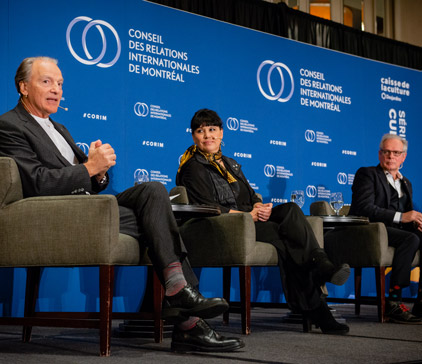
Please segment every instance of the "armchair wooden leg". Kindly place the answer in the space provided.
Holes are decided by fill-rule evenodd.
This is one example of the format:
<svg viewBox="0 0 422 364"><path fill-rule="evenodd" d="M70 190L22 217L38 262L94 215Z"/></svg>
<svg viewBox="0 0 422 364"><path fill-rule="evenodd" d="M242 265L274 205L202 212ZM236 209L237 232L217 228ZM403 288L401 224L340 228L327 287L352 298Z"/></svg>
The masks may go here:
<svg viewBox="0 0 422 364"><path fill-rule="evenodd" d="M25 296L24 317L29 317L34 316L35 311L36 301L38 297L39 288L41 276L41 267L28 267L27 270L26 289ZM31 340L32 326L23 326L22 337L23 342L28 342Z"/></svg>
<svg viewBox="0 0 422 364"><path fill-rule="evenodd" d="M100 356L110 356L110 344L112 324L112 303L113 297L114 275L114 266L106 265L102 265L99 267L100 271L99 273L100 277L100 322L99 326L100 334Z"/></svg>
<svg viewBox="0 0 422 364"><path fill-rule="evenodd" d="M383 323L385 320L384 314L385 312L385 267L375 267L375 275L376 283L377 295L378 317L379 322Z"/></svg>
<svg viewBox="0 0 422 364"><path fill-rule="evenodd" d="M307 318L308 317L303 317L303 321L302 325L303 327L303 332L306 333L310 332L312 329L312 323L311 319Z"/></svg>
<svg viewBox="0 0 422 364"><path fill-rule="evenodd" d="M249 335L251 331L250 326L250 320L251 298L251 266L243 266L239 268L240 290L241 311L242 331L243 334Z"/></svg>
<svg viewBox="0 0 422 364"><path fill-rule="evenodd" d="M228 303L230 306L230 298L231 278L231 267L223 267L223 297ZM223 314L223 324L228 325L229 323L229 313L230 309Z"/></svg>
<svg viewBox="0 0 422 364"><path fill-rule="evenodd" d="M164 289L155 271L154 272L152 268L153 274L153 305L154 327L154 339L156 343L161 343L163 338L164 326L163 321L161 317L162 302L164 298Z"/></svg>
<svg viewBox="0 0 422 364"><path fill-rule="evenodd" d="M354 275L355 295L355 313L356 315L360 315L361 295L361 290L362 272L362 268L354 268Z"/></svg>

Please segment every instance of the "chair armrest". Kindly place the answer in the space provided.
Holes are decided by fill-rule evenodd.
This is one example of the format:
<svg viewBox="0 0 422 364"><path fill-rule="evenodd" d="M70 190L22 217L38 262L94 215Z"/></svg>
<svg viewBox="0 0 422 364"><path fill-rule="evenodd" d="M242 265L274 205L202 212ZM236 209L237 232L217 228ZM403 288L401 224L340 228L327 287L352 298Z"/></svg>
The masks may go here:
<svg viewBox="0 0 422 364"><path fill-rule="evenodd" d="M388 239L386 229L384 223L371 223L367 225L340 227L329 231L324 235L325 245L325 250L332 261L336 264L347 263L354 267L390 266L392 262L394 250L388 247Z"/></svg>
<svg viewBox="0 0 422 364"><path fill-rule="evenodd" d="M176 186L172 188L169 194L170 198L172 196L176 196L171 201L172 204L189 204L189 202L186 189L184 186Z"/></svg>
<svg viewBox="0 0 422 364"><path fill-rule="evenodd" d="M0 208L10 203L14 202L23 198L21 182L19 172L16 163L12 158L6 157L0 157Z"/></svg>
<svg viewBox="0 0 422 364"><path fill-rule="evenodd" d="M0 210L0 265L5 266L13 262L13 266L43 266L90 265L109 264L113 249L119 236L119 212L116 198L112 195L78 196L55 196L26 198L8 205Z"/></svg>
<svg viewBox="0 0 422 364"><path fill-rule="evenodd" d="M326 201L316 201L310 204L310 214L314 216L329 215L330 215L334 214L334 210L331 208L330 204Z"/></svg>
<svg viewBox="0 0 422 364"><path fill-rule="evenodd" d="M320 247L324 249L324 235L323 224L323 220L321 217L315 216L306 216L306 218L309 224L310 224L316 238Z"/></svg>

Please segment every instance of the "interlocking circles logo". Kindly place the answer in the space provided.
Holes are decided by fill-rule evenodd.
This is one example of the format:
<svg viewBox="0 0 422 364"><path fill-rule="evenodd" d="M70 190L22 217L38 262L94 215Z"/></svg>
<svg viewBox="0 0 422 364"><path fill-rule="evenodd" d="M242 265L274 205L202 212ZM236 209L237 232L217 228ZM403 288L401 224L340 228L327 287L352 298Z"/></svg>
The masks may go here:
<svg viewBox="0 0 422 364"><path fill-rule="evenodd" d="M280 62L274 62L270 60L265 60L259 65L257 72L257 84L262 95L269 100L273 101L276 100L280 102L286 102L290 100L294 92L294 81L292 73L286 65Z"/></svg>
<svg viewBox="0 0 422 364"><path fill-rule="evenodd" d="M348 179L348 178L347 174L343 172L339 172L337 176L337 181L338 183L343 185L347 183Z"/></svg>
<svg viewBox="0 0 422 364"><path fill-rule="evenodd" d="M81 142L77 142L76 145L83 151L85 155L88 155L89 153L89 145L86 143Z"/></svg>
<svg viewBox="0 0 422 364"><path fill-rule="evenodd" d="M315 131L308 129L305 132L305 140L308 142L314 142L316 139L316 135Z"/></svg>
<svg viewBox="0 0 422 364"><path fill-rule="evenodd" d="M134 177L135 185L138 184L149 181L149 174L147 170L143 169L136 169L134 173Z"/></svg>
<svg viewBox="0 0 422 364"><path fill-rule="evenodd" d="M264 168L264 173L266 177L274 177L276 174L276 170L275 166L270 164L266 164Z"/></svg>
<svg viewBox="0 0 422 364"><path fill-rule="evenodd" d="M316 186L312 185L308 185L306 188L306 195L310 198L315 198L317 195L317 190Z"/></svg>
<svg viewBox="0 0 422 364"><path fill-rule="evenodd" d="M102 20L94 20L85 16L79 16L71 21L67 28L66 35L66 40L69 50L75 59L86 65L95 65L102 68L107 68L112 66L116 63L120 56L121 50L121 43L118 35L115 29L108 23ZM93 26L98 32L88 32ZM94 59L93 53L96 55ZM72 46L72 39L74 42Z"/></svg>
<svg viewBox="0 0 422 364"><path fill-rule="evenodd" d="M239 129L239 120L237 118L229 117L226 122L227 127L229 130L236 131Z"/></svg>
<svg viewBox="0 0 422 364"><path fill-rule="evenodd" d="M134 111L137 116L141 117L145 117L147 116L149 112L149 108L147 104L139 102L137 102L134 106Z"/></svg>

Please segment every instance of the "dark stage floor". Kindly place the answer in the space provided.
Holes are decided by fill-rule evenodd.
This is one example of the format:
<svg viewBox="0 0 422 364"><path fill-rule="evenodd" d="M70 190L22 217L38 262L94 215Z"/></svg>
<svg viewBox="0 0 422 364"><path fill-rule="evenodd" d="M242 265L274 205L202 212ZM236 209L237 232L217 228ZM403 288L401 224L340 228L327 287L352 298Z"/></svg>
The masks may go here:
<svg viewBox="0 0 422 364"><path fill-rule="evenodd" d="M175 354L170 351L170 338L164 339L163 344L156 344L150 339L112 337L112 355L108 358L99 357L98 334L97 330L56 328L33 328L33 342L24 344L20 341L21 329L17 327L4 326L0 328L0 363L88 363L138 363L272 363L316 363L321 364L336 363L422 363L422 325L402 325L390 323L379 324L376 320L376 306L362 306L362 312L359 317L355 316L352 305L334 305L335 311L343 317L350 326L350 334L346 336L335 336L323 335L320 331L315 329L310 333L303 333L301 324L283 323L283 318L288 311L284 309L256 308L252 309L252 335L242 337L247 345L242 350L231 353L211 353ZM230 326L222 326L220 317L207 321L225 335L240 335L240 315L232 314ZM116 328L119 322L114 321L112 326Z"/></svg>

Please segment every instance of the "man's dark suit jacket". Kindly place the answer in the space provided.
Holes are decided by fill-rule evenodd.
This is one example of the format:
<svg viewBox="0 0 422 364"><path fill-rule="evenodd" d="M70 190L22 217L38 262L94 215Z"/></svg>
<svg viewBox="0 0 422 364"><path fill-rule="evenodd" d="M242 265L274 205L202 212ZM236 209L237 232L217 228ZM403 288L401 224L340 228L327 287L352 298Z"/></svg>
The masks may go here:
<svg viewBox="0 0 422 364"><path fill-rule="evenodd" d="M62 135L72 148L80 164L72 165L64 158L49 137L35 119L19 103L14 109L0 116L0 156L7 156L13 158L18 166L22 182L24 197L53 195L90 194L99 192L106 187L108 181L100 186L95 177L90 178L87 169L82 163L86 161L87 157L75 143L67 129L62 125L50 120L58 132ZM198 282L187 260L183 259L186 254L186 249L178 234L177 228L170 205L163 204L155 205L154 199L149 198L150 205L156 208L154 223L148 226L149 235L159 237L151 240L148 244L155 244L155 248L150 250L155 265L162 269L171 262L181 259L185 277L190 284L197 286ZM121 201L129 199L126 194L122 197L116 196L119 204L120 224L120 233L129 235L137 239L141 239L140 231L142 225L138 226L138 218L132 208L120 205ZM149 194L142 200L139 191L132 204L146 205ZM160 279L163 283L162 274L158 270Z"/></svg>
<svg viewBox="0 0 422 364"><path fill-rule="evenodd" d="M393 219L396 211L389 209L391 197L391 188L384 171L380 165L373 167L362 167L356 172L352 188L352 201L350 211L350 215L361 216L367 216L371 222L382 222L387 226L393 226ZM408 196L408 201L404 212L413 210L412 195L412 186L410 182L407 178L403 177L402 187Z"/></svg>
<svg viewBox="0 0 422 364"><path fill-rule="evenodd" d="M80 164L72 165L64 158L50 138L38 123L24 108L20 102L14 109L0 116L0 156L7 156L13 158L18 166L22 182L24 197L52 195L87 194L96 193L104 189L108 183L99 185L95 177L90 178L88 171L82 163L86 161L87 157L75 143L67 129L62 125L50 119L57 131L61 134L71 147Z"/></svg>

